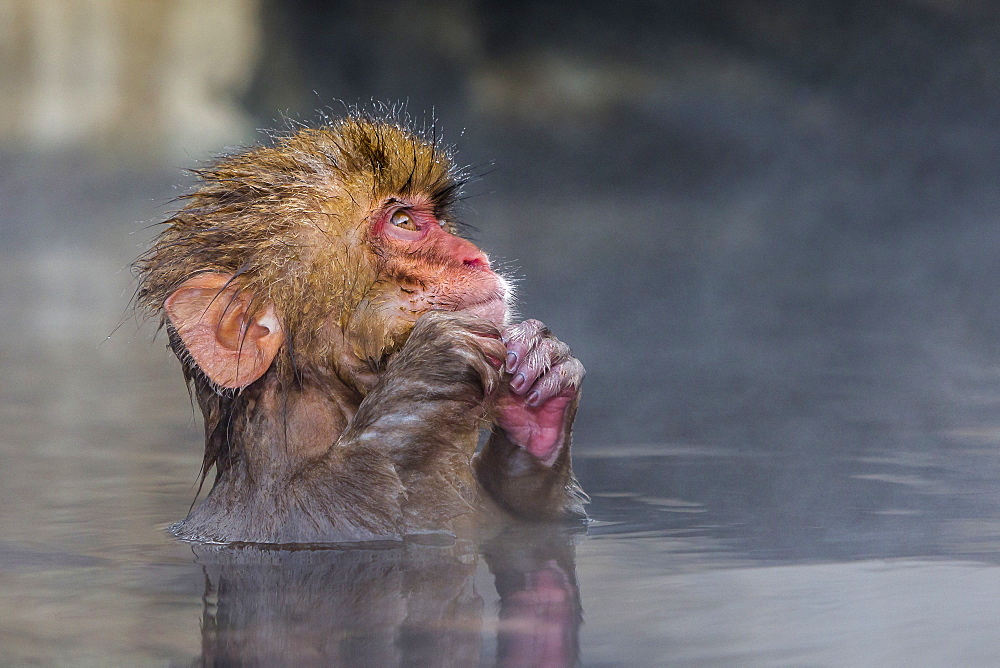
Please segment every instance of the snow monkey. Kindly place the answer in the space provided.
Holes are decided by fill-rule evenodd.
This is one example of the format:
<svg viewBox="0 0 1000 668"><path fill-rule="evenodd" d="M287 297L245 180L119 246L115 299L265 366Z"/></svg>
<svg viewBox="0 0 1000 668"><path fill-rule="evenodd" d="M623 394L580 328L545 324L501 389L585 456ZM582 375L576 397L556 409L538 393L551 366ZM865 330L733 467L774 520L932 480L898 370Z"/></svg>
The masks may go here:
<svg viewBox="0 0 1000 668"><path fill-rule="evenodd" d="M205 439L202 480L215 468L211 493L172 529L181 538L219 542L302 543L397 539L409 534L455 531L485 512L541 521L583 517L583 495L573 478L570 457L571 435L584 369L568 348L537 320L511 322L511 287L477 246L461 237L452 209L467 178L433 128L420 131L395 118L355 112L321 127L300 129L193 171L201 181L135 265L139 281L137 305L158 317L204 417ZM476 454L480 430L490 430L485 446Z"/></svg>

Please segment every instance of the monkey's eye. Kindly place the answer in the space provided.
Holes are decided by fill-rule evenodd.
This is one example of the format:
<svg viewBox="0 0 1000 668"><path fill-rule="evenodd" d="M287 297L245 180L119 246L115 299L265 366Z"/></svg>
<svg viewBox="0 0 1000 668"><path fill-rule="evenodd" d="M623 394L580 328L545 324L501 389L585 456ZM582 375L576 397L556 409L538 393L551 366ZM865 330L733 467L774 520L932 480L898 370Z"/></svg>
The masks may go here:
<svg viewBox="0 0 1000 668"><path fill-rule="evenodd" d="M420 228L411 216L404 210L400 210L391 215L390 223L396 227L408 230L415 231L419 230Z"/></svg>

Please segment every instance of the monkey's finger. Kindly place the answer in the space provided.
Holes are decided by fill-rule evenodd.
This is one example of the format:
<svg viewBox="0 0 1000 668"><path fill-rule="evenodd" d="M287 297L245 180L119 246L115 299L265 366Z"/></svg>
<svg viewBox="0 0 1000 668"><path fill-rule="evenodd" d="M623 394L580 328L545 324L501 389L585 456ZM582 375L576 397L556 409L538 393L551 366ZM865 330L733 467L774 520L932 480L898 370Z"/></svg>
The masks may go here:
<svg viewBox="0 0 1000 668"><path fill-rule="evenodd" d="M532 386L525 399L525 405L532 407L540 406L557 396L574 396L579 388L585 373L582 363L574 357L570 357L554 365Z"/></svg>
<svg viewBox="0 0 1000 668"><path fill-rule="evenodd" d="M506 349L501 338L501 333L495 324L483 318L467 314L457 313L453 319L463 327L467 333L474 335L476 343L494 369L501 369L506 353Z"/></svg>
<svg viewBox="0 0 1000 668"><path fill-rule="evenodd" d="M500 375L497 370L505 350L501 341L474 333L464 329L453 329L445 341L437 341L444 345L439 350L441 363L446 365L456 356L464 360L467 365L476 372L482 382L484 395L491 395L499 388L501 381Z"/></svg>
<svg viewBox="0 0 1000 668"><path fill-rule="evenodd" d="M530 319L504 328L502 338L507 347L506 362L506 370L516 375L520 366L537 343L551 334L548 328L538 320Z"/></svg>
<svg viewBox="0 0 1000 668"><path fill-rule="evenodd" d="M550 337L542 339L537 339L534 346L524 357L511 379L511 389L516 394L527 394L535 383L538 378L546 374L552 366L569 357L569 348L557 339Z"/></svg>
<svg viewBox="0 0 1000 668"><path fill-rule="evenodd" d="M506 349L501 341L497 338L490 337L485 335L478 335L477 343L490 364L495 370L500 370L503 365L503 361Z"/></svg>
<svg viewBox="0 0 1000 668"><path fill-rule="evenodd" d="M468 343L469 348L477 351L483 355L496 361L495 367L499 368L502 360L506 352L506 348L498 336L491 335L495 333L495 327L492 332L488 329L479 330L467 329L459 330L455 332L458 338Z"/></svg>
<svg viewBox="0 0 1000 668"><path fill-rule="evenodd" d="M490 394L499 380L497 372L507 351L500 338L500 332L494 324L480 317L458 312L440 311L430 311L418 319L405 346L404 351L438 351L444 361L458 354L482 376Z"/></svg>
<svg viewBox="0 0 1000 668"><path fill-rule="evenodd" d="M460 312L436 310L427 312L418 319L414 327L412 336L426 336L435 338L427 333L432 331L443 332L451 329L460 330L481 337L495 340L502 345L501 340L501 332L494 323L481 317Z"/></svg>
<svg viewBox="0 0 1000 668"><path fill-rule="evenodd" d="M481 337L492 339L502 346L502 337L501 333L495 324L483 318L473 317L463 323L466 328L471 332Z"/></svg>

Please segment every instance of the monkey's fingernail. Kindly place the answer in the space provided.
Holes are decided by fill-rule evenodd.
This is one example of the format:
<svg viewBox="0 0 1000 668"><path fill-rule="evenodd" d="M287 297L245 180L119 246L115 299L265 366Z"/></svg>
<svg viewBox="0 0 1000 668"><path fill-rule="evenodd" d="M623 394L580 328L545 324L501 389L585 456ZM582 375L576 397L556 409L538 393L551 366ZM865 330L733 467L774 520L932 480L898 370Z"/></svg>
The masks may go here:
<svg viewBox="0 0 1000 668"><path fill-rule="evenodd" d="M511 381L511 388L516 392L521 390L526 381L526 376L522 373L518 373Z"/></svg>
<svg viewBox="0 0 1000 668"><path fill-rule="evenodd" d="M508 352L506 356L506 371L512 371L516 367L518 358L517 354L514 352Z"/></svg>
<svg viewBox="0 0 1000 668"><path fill-rule="evenodd" d="M539 399L540 395L538 391L532 391L528 396L525 403L529 406L535 406Z"/></svg>

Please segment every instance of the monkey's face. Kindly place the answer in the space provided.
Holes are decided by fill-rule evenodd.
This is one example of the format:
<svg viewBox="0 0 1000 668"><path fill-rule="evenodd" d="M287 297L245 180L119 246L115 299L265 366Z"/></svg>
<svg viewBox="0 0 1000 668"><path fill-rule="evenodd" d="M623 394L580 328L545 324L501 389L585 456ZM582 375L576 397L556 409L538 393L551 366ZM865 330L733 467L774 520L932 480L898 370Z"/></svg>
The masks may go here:
<svg viewBox="0 0 1000 668"><path fill-rule="evenodd" d="M487 255L470 242L454 234L449 224L435 216L429 205L417 199L390 198L379 211L372 230L372 239L387 260L384 271L388 279L390 302L404 319L412 321L429 310L465 311L487 318L499 326L505 324L508 313L509 285L492 270Z"/></svg>
<svg viewBox="0 0 1000 668"><path fill-rule="evenodd" d="M422 137L396 124L363 117L351 117L329 127L303 130L277 140L274 145L235 154L198 173L204 182L137 265L142 276L138 303L161 312L174 331L175 353L191 367L196 367L218 388L241 389L261 377L276 359L280 374L332 371L343 377L362 365L376 370L379 362L403 345L418 317L432 310L465 311L503 325L508 317L510 285L493 271L485 254L470 242L458 236L448 213L465 178L435 136Z"/></svg>
<svg viewBox="0 0 1000 668"><path fill-rule="evenodd" d="M418 196L397 195L387 198L376 206L368 218L367 240L375 260L375 281L364 301L355 311L350 330L368 341L356 341L372 358L402 345L417 319L431 310L464 311L485 318L502 327L508 319L511 290L508 282L492 270L487 255L469 241L456 235L452 223L436 215L430 202ZM381 339L388 344L388 350L376 351L370 347Z"/></svg>

